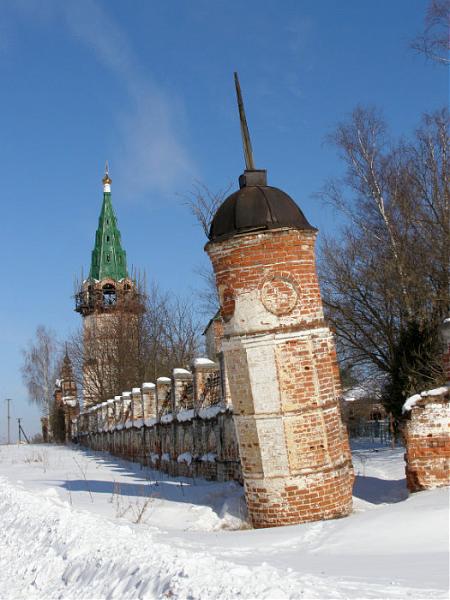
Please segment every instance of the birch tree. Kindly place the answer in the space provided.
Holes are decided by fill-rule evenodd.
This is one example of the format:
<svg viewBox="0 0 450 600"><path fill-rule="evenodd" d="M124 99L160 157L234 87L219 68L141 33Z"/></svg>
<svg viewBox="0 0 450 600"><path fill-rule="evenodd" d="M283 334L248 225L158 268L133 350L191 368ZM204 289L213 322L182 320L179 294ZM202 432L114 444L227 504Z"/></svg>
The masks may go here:
<svg viewBox="0 0 450 600"><path fill-rule="evenodd" d="M48 417L50 413L53 400L53 395L59 360L58 344L55 333L41 324L36 328L35 339L29 343L28 347L22 350L23 360L21 371L23 381L27 389L30 400L40 406L44 415Z"/></svg>
<svg viewBox="0 0 450 600"><path fill-rule="evenodd" d="M437 337L439 324L449 311L449 261L450 245L448 113L445 109L423 117L421 124L410 140L392 140L380 113L374 109L358 107L347 121L340 124L328 140L337 148L345 166L343 177L328 182L321 194L341 215L343 224L338 234L325 240L321 248L320 271L324 299L327 315L337 334L341 357L344 363L361 367L365 373L382 374L386 381L402 380L395 388L396 399L392 403L398 409L403 396L439 379L440 375ZM399 358L405 343L409 344L408 355Z"/></svg>
<svg viewBox="0 0 450 600"><path fill-rule="evenodd" d="M449 38L450 16L450 4L449 0L431 0L427 9L424 22L424 31L412 41L411 47L428 58L443 65L450 65L449 54L450 47Z"/></svg>

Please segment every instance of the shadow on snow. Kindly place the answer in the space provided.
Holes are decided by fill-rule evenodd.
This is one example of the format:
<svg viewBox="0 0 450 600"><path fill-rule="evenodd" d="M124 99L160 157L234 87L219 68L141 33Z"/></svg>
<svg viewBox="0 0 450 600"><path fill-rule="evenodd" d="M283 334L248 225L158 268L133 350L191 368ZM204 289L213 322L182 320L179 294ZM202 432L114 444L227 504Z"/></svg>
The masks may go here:
<svg viewBox="0 0 450 600"><path fill-rule="evenodd" d="M405 500L408 496L408 492L405 478L396 480L388 480L370 476L356 475L353 491L353 495L372 504L395 503Z"/></svg>
<svg viewBox="0 0 450 600"><path fill-rule="evenodd" d="M108 453L91 451L86 449L78 449L78 452L118 473L122 476L128 476L143 482L108 481L89 479L86 472L86 479L79 479L67 480L59 485L70 492L86 492L134 497L151 497L169 501L189 503L202 506L209 506L219 514L230 495L235 497L243 494L242 487L236 482L227 482L223 483L183 477L175 477L153 469L112 456ZM372 476L356 475L353 491L354 496L372 504L395 503L405 500L408 496L405 478L399 479L384 479ZM229 505L228 510L231 514L235 512Z"/></svg>
<svg viewBox="0 0 450 600"><path fill-rule="evenodd" d="M81 477L60 482L59 486L71 493L82 492L97 494L105 494L111 497L118 496L141 498L152 498L176 502L188 503L200 506L209 507L221 517L225 510L229 515L240 518L246 511L242 485L234 481L224 482L213 482L198 478L177 477L115 457L105 452L98 452L77 448L77 454L84 455L94 461L89 464ZM89 476L96 467L95 463L103 465L111 471L116 472L120 475L120 480L115 480L113 475L111 480L94 479ZM138 481L123 481L124 477L128 477Z"/></svg>

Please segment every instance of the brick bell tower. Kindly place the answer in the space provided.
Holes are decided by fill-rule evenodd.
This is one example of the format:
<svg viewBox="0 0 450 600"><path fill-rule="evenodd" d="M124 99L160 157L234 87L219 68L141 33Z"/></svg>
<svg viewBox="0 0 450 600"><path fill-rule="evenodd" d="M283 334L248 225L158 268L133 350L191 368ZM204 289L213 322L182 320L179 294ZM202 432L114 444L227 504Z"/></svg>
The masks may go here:
<svg viewBox="0 0 450 600"><path fill-rule="evenodd" d="M124 324L129 331L131 339L133 325L136 321L136 315L141 311L141 298L135 281L127 274L126 253L121 244L121 237L111 199L111 181L107 162L103 179L103 201L96 234L89 275L81 284L79 291L75 295L75 310L83 316L84 346L83 396L84 410L93 404L105 400L101 394L110 397L119 391L110 389L110 382L114 381L113 364L114 345L111 338L117 330L117 323Z"/></svg>
<svg viewBox="0 0 450 600"><path fill-rule="evenodd" d="M339 404L340 383L333 337L325 322L315 262L315 242L317 230L311 226L296 203L282 190L267 185L266 171L255 168L238 78L236 73L235 78L246 168L239 180L239 190L230 195L218 209L213 220L205 249L212 262L219 294L224 325L223 349L235 417L248 509L254 527L270 527L345 516L352 511L353 472L347 434L341 420Z"/></svg>

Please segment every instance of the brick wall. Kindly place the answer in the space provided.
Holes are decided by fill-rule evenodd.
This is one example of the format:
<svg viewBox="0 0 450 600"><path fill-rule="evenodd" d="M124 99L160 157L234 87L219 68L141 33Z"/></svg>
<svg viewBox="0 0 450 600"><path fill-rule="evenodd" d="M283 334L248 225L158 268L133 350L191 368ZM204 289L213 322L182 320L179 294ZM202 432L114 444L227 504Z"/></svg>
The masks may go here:
<svg viewBox="0 0 450 600"><path fill-rule="evenodd" d="M242 482L242 478L235 429L231 411L223 411L211 417L194 416L187 421L180 422L176 419L169 423L158 422L149 426L140 424L109 431L94 431L82 433L79 437L81 445L100 451L107 451L114 455L148 466L175 476L198 477L219 481L234 480Z"/></svg>
<svg viewBox="0 0 450 600"><path fill-rule="evenodd" d="M405 456L406 466L405 468L408 488L411 492L449 485L450 461L450 405L449 388L440 388L413 397L410 410L407 410L407 420L404 427L404 434L406 449Z"/></svg>
<svg viewBox="0 0 450 600"><path fill-rule="evenodd" d="M85 446L95 450L107 451L113 454L154 468L175 476L200 477L219 481L234 480L242 482L242 478L236 432L231 408L222 392L220 372L217 364L207 359L197 359L192 366L192 370L174 369L171 377L160 377L156 383L145 383L108 401L90 407L71 423L75 439Z"/></svg>

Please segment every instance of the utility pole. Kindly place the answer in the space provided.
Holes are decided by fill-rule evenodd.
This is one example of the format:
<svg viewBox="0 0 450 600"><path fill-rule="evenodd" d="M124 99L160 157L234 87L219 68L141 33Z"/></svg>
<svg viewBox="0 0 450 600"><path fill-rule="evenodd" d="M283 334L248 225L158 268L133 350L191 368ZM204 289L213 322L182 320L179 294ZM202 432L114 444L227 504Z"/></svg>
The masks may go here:
<svg viewBox="0 0 450 600"><path fill-rule="evenodd" d="M28 445L30 442L30 441L27 436L21 425L21 418L18 418L18 434L19 444L21 443L22 439L22 434Z"/></svg>
<svg viewBox="0 0 450 600"><path fill-rule="evenodd" d="M10 402L13 401L9 398L5 399L5 400L7 403L7 444L10 445L10 421L11 417L10 416Z"/></svg>

